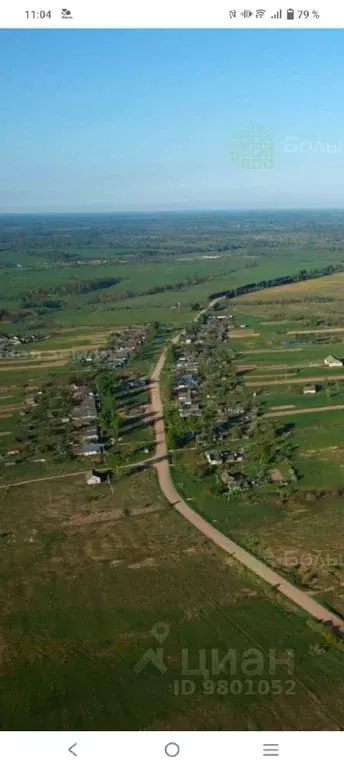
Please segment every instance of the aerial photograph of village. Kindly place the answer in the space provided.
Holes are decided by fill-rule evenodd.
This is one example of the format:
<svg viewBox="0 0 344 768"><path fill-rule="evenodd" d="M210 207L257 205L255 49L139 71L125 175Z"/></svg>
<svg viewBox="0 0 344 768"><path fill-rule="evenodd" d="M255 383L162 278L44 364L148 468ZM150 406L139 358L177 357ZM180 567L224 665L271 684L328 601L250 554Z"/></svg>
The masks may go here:
<svg viewBox="0 0 344 768"><path fill-rule="evenodd" d="M0 31L0 60L13 53L13 83L4 86L1 129L0 248L0 717L2 730L142 730L335 731L344 729L344 243L343 154L324 151L325 142L340 140L331 109L337 88L328 89L328 72L317 82L328 109L323 124L307 133L306 116L313 126L320 102L313 90L301 106L303 123L287 124L292 88L275 97L287 123L283 130L259 78L244 93L232 85L233 102L242 106L234 152L227 92L222 101L226 125L216 112L221 78L230 84L230 64L236 52L244 59L250 44L218 33L166 32L67 33L72 45L64 49L65 33ZM283 49L277 79L292 56L287 37L266 34L265 63ZM338 64L330 75L340 81L344 57L338 36L327 32L321 42ZM269 132L273 167L266 166L266 140L259 142L262 109ZM299 152L287 152L283 140L298 135ZM288 71L302 94L298 69ZM293 38L302 57L305 38ZM120 59L123 66L117 83L112 78ZM89 43L97 60L95 72L89 58ZM187 89L204 66L202 81ZM25 66L32 53L33 78ZM239 77L248 84L245 66Z"/></svg>

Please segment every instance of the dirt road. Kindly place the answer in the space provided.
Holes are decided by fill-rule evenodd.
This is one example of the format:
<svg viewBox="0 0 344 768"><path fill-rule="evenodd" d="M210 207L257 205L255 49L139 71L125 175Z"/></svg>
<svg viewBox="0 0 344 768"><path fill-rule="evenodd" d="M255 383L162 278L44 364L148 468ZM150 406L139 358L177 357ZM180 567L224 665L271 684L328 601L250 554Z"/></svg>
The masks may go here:
<svg viewBox="0 0 344 768"><path fill-rule="evenodd" d="M176 490L172 481L166 443L163 409L160 391L159 378L165 363L167 353L163 352L153 372L151 388L151 394L152 410L161 416L156 422L156 467L160 488L167 499L186 520L226 552L251 571L271 585L315 619L324 622L330 622L332 626L344 634L344 622L334 614L322 606L300 589L296 587L223 534L206 521L187 504Z"/></svg>
<svg viewBox="0 0 344 768"><path fill-rule="evenodd" d="M2 485L0 485L0 489L5 489L18 486L49 481L58 479L61 480L67 478L81 476L81 475L85 476L89 468L84 468L83 470L79 470L75 472L70 473L58 474L50 476L48 475L15 482ZM151 466L154 460L151 456L145 460L123 465L123 469L127 469L137 467L146 467ZM104 471L109 468L100 465L99 469Z"/></svg>
<svg viewBox="0 0 344 768"><path fill-rule="evenodd" d="M296 335L317 334L321 334L340 333L344 332L344 327L323 327L319 329L305 330L306 329L300 330L290 330L286 332L286 335Z"/></svg>
<svg viewBox="0 0 344 768"><path fill-rule="evenodd" d="M257 365L250 363L245 364L236 364L234 367L237 372L252 372L252 375L260 376L259 372L270 371L279 371L289 372L292 376L294 370L297 371L300 367L300 365L290 365L286 364L272 365ZM271 376L271 373L262 373L262 377L265 376ZM316 367L316 365L306 365L305 367ZM283 373L275 375L283 376Z"/></svg>
<svg viewBox="0 0 344 768"><path fill-rule="evenodd" d="M304 346L295 347L297 346L288 348L276 348L272 349L268 347L256 349L250 349L246 351L246 354L252 355L253 354L275 354L286 353L299 352L304 351Z"/></svg>
<svg viewBox="0 0 344 768"><path fill-rule="evenodd" d="M48 362L43 362L35 364L31 361L24 365L21 360L19 364L15 363L12 365L4 365L0 364L0 372L5 371L14 371L35 370L35 371L46 368L50 368L62 366L66 364L67 360L62 358L61 360Z"/></svg>
<svg viewBox="0 0 344 768"><path fill-rule="evenodd" d="M241 339L253 337L260 336L260 333L256 331L246 330L242 330L238 329L236 330L232 330L228 332L228 337L231 338L239 338L237 339L243 338Z"/></svg>
<svg viewBox="0 0 344 768"><path fill-rule="evenodd" d="M344 375L332 375L316 377L311 375L307 378L303 377L285 378L281 375L281 377L276 379L269 380L259 379L261 380L246 378L245 381L245 386L249 386L260 387L281 385L288 384L294 384L298 385L303 383L328 381L342 380L344 379Z"/></svg>
<svg viewBox="0 0 344 768"><path fill-rule="evenodd" d="M85 475L87 471L86 469L76 472L50 476L44 476L36 478L32 478L27 480L15 482L13 483L9 483L5 485L0 485L0 489L4 489L12 487L25 485L33 483L37 483L47 481L58 479L61 479L78 476L79 475Z"/></svg>
<svg viewBox="0 0 344 768"><path fill-rule="evenodd" d="M22 410L25 406L24 402L19 404L15 404L11 405L3 406L0 405L0 418L2 418L6 416L6 415L10 415L17 410Z"/></svg>
<svg viewBox="0 0 344 768"><path fill-rule="evenodd" d="M286 415L295 415L300 414L321 412L334 411L344 410L344 405L337 405L333 406L329 406L308 408L296 409L291 406L283 406L283 413ZM276 409L276 408L263 415L266 417L275 417L283 415L281 412L281 409Z"/></svg>

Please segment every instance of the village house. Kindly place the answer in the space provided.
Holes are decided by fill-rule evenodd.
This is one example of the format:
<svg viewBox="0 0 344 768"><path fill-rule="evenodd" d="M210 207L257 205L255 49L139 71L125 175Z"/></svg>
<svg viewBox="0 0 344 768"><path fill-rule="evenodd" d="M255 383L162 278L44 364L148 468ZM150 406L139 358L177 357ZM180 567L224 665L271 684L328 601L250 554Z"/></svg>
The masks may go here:
<svg viewBox="0 0 344 768"><path fill-rule="evenodd" d="M200 416L202 411L200 405L197 403L193 402L188 408L188 415L193 416Z"/></svg>
<svg viewBox="0 0 344 768"><path fill-rule="evenodd" d="M71 414L72 421L78 426L85 424L97 422L97 415L95 401L93 393L82 394L82 400L72 409Z"/></svg>
<svg viewBox="0 0 344 768"><path fill-rule="evenodd" d="M328 355L324 360L325 365L332 368L333 367L341 367L343 366L343 362L339 359L332 355Z"/></svg>
<svg viewBox="0 0 344 768"><path fill-rule="evenodd" d="M234 452L229 450L225 450L220 453L220 456L223 462L234 463L239 463L243 462L245 457L243 452Z"/></svg>
<svg viewBox="0 0 344 768"><path fill-rule="evenodd" d="M87 485L97 485L107 481L110 479L112 475L111 471L99 471L92 469L86 473L86 481Z"/></svg>
<svg viewBox="0 0 344 768"><path fill-rule="evenodd" d="M39 404L35 402L35 395L33 394L28 394L25 398L25 405L26 405L30 407L35 407Z"/></svg>
<svg viewBox="0 0 344 768"><path fill-rule="evenodd" d="M99 484L102 482L100 476L94 470L90 470L90 471L86 473L86 479L87 485L94 485Z"/></svg>
<svg viewBox="0 0 344 768"><path fill-rule="evenodd" d="M98 432L97 425L93 425L93 426L86 427L81 430L78 434L78 436L80 439L82 443L93 442L97 442L98 440Z"/></svg>
<svg viewBox="0 0 344 768"><path fill-rule="evenodd" d="M241 415L243 414L245 410L243 406L239 405L235 405L233 406L228 406L227 411L227 415ZM255 396L255 393L253 393L253 396Z"/></svg>
<svg viewBox="0 0 344 768"><path fill-rule="evenodd" d="M274 469L270 469L267 473L267 477L269 481L269 482L283 484L283 485L287 485L286 481L285 483L283 477L283 476L280 470L276 468L272 468Z"/></svg>
<svg viewBox="0 0 344 768"><path fill-rule="evenodd" d="M134 389L144 387L148 385L149 385L149 378L141 378L137 379L129 379L125 382L125 386L129 389Z"/></svg>
<svg viewBox="0 0 344 768"><path fill-rule="evenodd" d="M207 451L205 454L205 458L206 458L209 465L212 466L218 466L222 463L220 458L216 453Z"/></svg>
<svg viewBox="0 0 344 768"><path fill-rule="evenodd" d="M192 361L189 361L189 362L185 364L184 368L187 374L197 373L198 367L197 368L197 363Z"/></svg>
<svg viewBox="0 0 344 768"><path fill-rule="evenodd" d="M178 401L179 405L187 406L191 406L192 402L192 399L190 390L186 390L178 393Z"/></svg>
<svg viewBox="0 0 344 768"><path fill-rule="evenodd" d="M75 451L75 455L85 457L97 455L101 455L104 449L104 444L97 442L89 442L91 443L86 443L80 446L76 446Z"/></svg>
<svg viewBox="0 0 344 768"><path fill-rule="evenodd" d="M221 474L221 479L224 484L225 485L226 485L228 491L232 491L233 492L237 491L244 490L244 488L241 482L237 480L234 476L229 474L226 470Z"/></svg>
<svg viewBox="0 0 344 768"><path fill-rule="evenodd" d="M195 403L193 403L190 405L180 406L179 410L179 414L182 418L195 417L199 417L201 414L201 410L199 404Z"/></svg>
<svg viewBox="0 0 344 768"><path fill-rule="evenodd" d="M316 386L317 385L308 385L303 388L303 394L316 394L317 391Z"/></svg>

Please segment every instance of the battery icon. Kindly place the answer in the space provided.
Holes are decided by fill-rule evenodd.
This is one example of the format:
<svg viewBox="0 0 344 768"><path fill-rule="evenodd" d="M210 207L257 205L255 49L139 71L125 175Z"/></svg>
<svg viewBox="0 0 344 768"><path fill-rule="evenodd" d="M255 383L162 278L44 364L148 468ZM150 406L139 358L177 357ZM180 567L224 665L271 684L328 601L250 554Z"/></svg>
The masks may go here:
<svg viewBox="0 0 344 768"><path fill-rule="evenodd" d="M288 9L287 12L287 20L293 20L294 18L294 10L292 9Z"/></svg>

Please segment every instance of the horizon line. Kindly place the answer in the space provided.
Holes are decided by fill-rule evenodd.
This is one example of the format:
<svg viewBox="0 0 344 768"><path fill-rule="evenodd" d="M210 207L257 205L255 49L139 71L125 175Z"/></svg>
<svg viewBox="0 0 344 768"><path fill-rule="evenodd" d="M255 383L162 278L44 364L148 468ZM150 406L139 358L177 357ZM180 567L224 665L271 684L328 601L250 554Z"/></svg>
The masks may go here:
<svg viewBox="0 0 344 768"><path fill-rule="evenodd" d="M77 215L81 216L94 215L106 216L117 215L150 215L183 214L202 213L206 214L217 213L255 213L290 212L303 212L344 211L344 206L327 206L325 207L300 207L296 208L290 207L260 208L197 208L181 209L177 208L161 209L128 209L109 211L98 211L94 210L84 211L77 210L73 211L44 211L40 210L34 211L10 211L6 212L0 211L0 217L11 216L35 216L39 215L54 216L68 216Z"/></svg>

